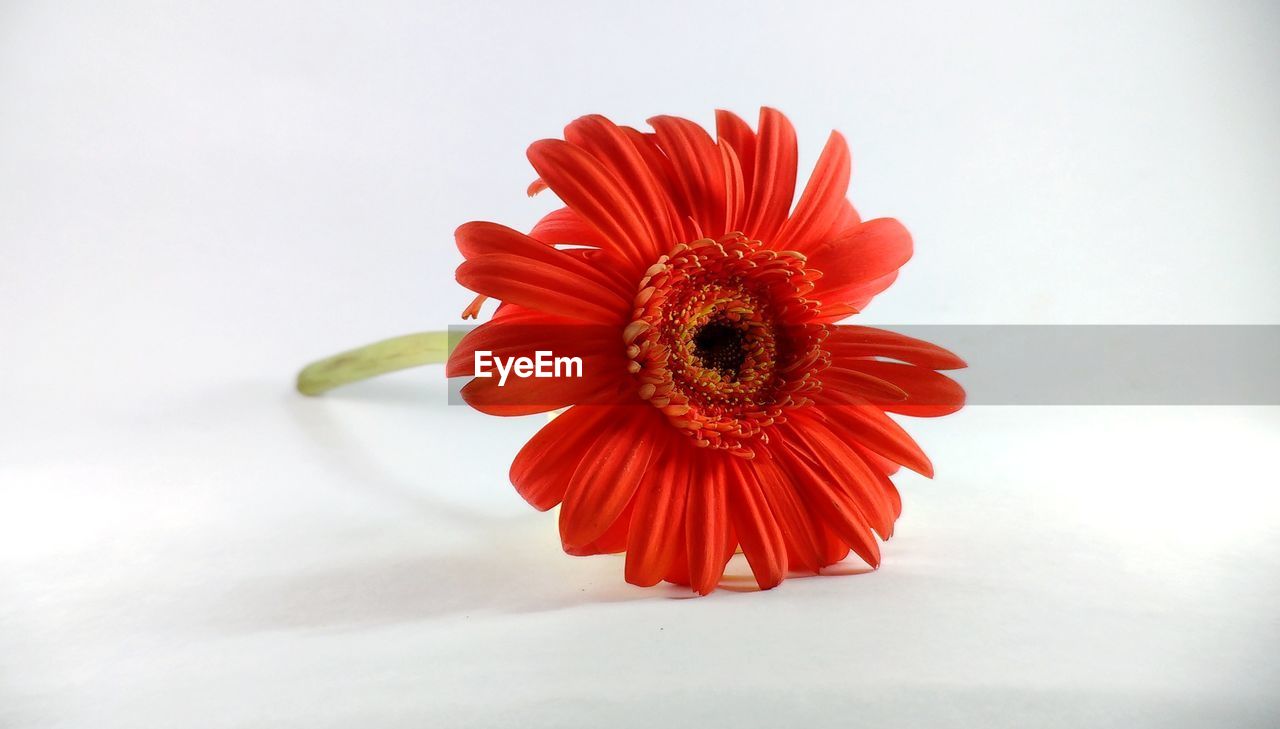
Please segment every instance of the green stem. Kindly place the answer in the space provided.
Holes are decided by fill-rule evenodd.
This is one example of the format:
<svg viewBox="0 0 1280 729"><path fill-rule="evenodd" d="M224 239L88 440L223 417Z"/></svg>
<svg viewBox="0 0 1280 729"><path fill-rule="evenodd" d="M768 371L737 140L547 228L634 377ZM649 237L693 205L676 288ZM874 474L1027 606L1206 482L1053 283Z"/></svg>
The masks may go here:
<svg viewBox="0 0 1280 729"><path fill-rule="evenodd" d="M418 366L442 363L447 359L449 348L449 332L436 331L405 335L377 342L332 356L307 365L297 376L297 390L305 395L315 396L337 387L391 372Z"/></svg>

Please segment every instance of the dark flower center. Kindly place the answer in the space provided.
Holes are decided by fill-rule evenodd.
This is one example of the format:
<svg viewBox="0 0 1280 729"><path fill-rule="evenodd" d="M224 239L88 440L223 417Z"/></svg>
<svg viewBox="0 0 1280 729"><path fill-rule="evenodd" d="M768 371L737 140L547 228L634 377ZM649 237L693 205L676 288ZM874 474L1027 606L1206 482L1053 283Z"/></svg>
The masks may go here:
<svg viewBox="0 0 1280 729"><path fill-rule="evenodd" d="M820 305L808 297L819 273L806 269L804 256L794 252L770 250L738 233L730 233L718 240L704 239L678 245L648 268L638 284L633 319L622 330L629 372L635 377L638 396L658 409L698 447L715 449L750 458L767 442L771 425L784 421L788 410L813 403L809 396L822 388L817 374L830 362L820 344L827 334L824 325L811 323Z"/></svg>
<svg viewBox="0 0 1280 729"><path fill-rule="evenodd" d="M706 324L697 331L693 338L695 348L694 352L704 367L716 370L729 379L735 379L745 359L746 353L743 348L744 331L724 321L716 320Z"/></svg>

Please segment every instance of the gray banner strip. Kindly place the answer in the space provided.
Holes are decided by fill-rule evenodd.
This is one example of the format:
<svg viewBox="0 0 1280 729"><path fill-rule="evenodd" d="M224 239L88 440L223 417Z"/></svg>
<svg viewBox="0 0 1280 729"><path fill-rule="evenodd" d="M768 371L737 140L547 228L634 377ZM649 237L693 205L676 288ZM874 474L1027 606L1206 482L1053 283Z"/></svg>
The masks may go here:
<svg viewBox="0 0 1280 729"><path fill-rule="evenodd" d="M965 387L970 405L1280 405L1280 325L911 325L876 327L931 342L948 349L969 362L966 369L944 372ZM468 378L454 378L450 384L450 403L462 404L458 391ZM455 340L472 327L456 327Z"/></svg>

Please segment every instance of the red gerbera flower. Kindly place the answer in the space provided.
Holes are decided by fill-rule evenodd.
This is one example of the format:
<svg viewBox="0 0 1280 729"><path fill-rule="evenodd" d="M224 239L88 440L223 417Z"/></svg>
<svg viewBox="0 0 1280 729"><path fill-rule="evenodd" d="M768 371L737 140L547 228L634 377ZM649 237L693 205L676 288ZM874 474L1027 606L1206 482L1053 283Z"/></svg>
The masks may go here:
<svg viewBox="0 0 1280 729"><path fill-rule="evenodd" d="M962 360L935 345L883 330L837 324L890 285L913 251L910 235L896 219L861 220L846 197L851 161L844 139L833 131L794 209L798 151L793 127L780 112L761 110L758 132L730 112L717 112L716 139L689 120L667 116L651 118L652 133L616 125L601 116L582 117L566 127L564 138L536 141L527 154L539 177L529 194L548 188L565 203L524 234L492 222L461 225L455 237L466 260L457 270L457 281L481 295L463 315L475 316L486 296L503 301L493 319L468 334L449 359L448 376L471 375L477 349L503 357L532 356L539 350L582 357L584 377L516 380L472 379L461 391L468 404L490 414L515 415L569 408L525 444L511 465L511 480L522 496L541 511L559 505L563 548L573 555L626 551L626 580L646 587L665 579L708 594L740 545L760 588L772 588L791 571L815 572L854 553L874 568L880 562L879 543L890 537L902 504L890 477L900 464L931 477L930 460L885 412L938 417L962 407L962 388L934 370L964 367Z"/></svg>

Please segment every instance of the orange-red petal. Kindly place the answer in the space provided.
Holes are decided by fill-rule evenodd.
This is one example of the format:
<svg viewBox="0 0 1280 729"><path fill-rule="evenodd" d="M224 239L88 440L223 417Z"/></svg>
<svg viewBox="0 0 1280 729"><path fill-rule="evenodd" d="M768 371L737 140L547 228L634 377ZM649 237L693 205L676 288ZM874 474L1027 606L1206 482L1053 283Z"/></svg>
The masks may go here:
<svg viewBox="0 0 1280 729"><path fill-rule="evenodd" d="M676 211L664 182L650 166L640 148L635 145L626 130L600 115L590 115L579 118L565 128L565 140L584 149L613 174L643 217L641 222L653 244L648 250L650 256L655 257L673 244L673 239L679 236L681 229Z"/></svg>
<svg viewBox="0 0 1280 729"><path fill-rule="evenodd" d="M805 416L793 418L792 423L800 438L791 442L792 447L808 454L815 472L826 477L827 481L848 495L873 529L884 539L891 533L894 519L893 508L883 493L875 471L845 442L818 419Z"/></svg>
<svg viewBox="0 0 1280 729"><path fill-rule="evenodd" d="M611 249L636 266L648 266L661 246L655 239L650 225L628 187L604 165L586 150L562 140L549 139L536 142L529 147L527 157L549 187L568 206L599 231L603 239L609 242Z"/></svg>
<svg viewBox="0 0 1280 729"><path fill-rule="evenodd" d="M730 457L726 460L727 490L729 513L745 556L760 589L771 589L783 580L787 571L787 548L783 533L765 495L759 476L751 464L739 458Z"/></svg>
<svg viewBox="0 0 1280 729"><path fill-rule="evenodd" d="M583 245L606 249L610 244L599 232L572 209L564 207L552 211L541 218L530 231L529 236L548 245Z"/></svg>
<svg viewBox="0 0 1280 729"><path fill-rule="evenodd" d="M604 424L590 450L590 457L581 461L569 482L559 518L562 543L568 548L585 545L596 539L610 526L631 500L648 467L659 437L653 428L662 425L653 418L654 411L646 407L621 407L614 410L618 418Z"/></svg>
<svg viewBox="0 0 1280 729"><path fill-rule="evenodd" d="M570 262L581 263L565 253L543 246L562 257L556 263L536 261L522 255L506 254L481 255L463 262L457 269L456 278L460 284L480 294L550 314L588 321L609 324L620 323L631 307L614 289L597 280L584 276L571 265L556 265Z"/></svg>
<svg viewBox="0 0 1280 729"><path fill-rule="evenodd" d="M841 221L842 215L848 208L846 197L851 171L851 161L847 143L838 132L833 131L822 152L794 210L773 242L772 247L785 250L807 251L824 241L826 235Z"/></svg>
<svg viewBox="0 0 1280 729"><path fill-rule="evenodd" d="M761 109L752 183L748 193L747 211L742 232L752 239L770 241L775 239L790 210L796 184L798 151L795 130L785 116L776 110L767 107Z"/></svg>
<svg viewBox="0 0 1280 729"><path fill-rule="evenodd" d="M866 294L864 287L894 273L911 258L912 250L911 236L898 220L883 218L864 222L842 237L824 242L805 252L808 260L807 267L821 271L822 277L816 282L813 295L822 301L824 305L854 302Z"/></svg>
<svg viewBox="0 0 1280 729"><path fill-rule="evenodd" d="M710 457L703 459L702 467L697 469L688 490L686 509L686 546L688 557L688 577L692 588L700 594L708 594L716 588L725 566L725 547L730 531L726 502L726 482L722 458Z"/></svg>
<svg viewBox="0 0 1280 729"><path fill-rule="evenodd" d="M806 456L802 455L792 437L788 443L776 451L779 462L796 487L809 510L817 516L850 548L872 567L878 566L880 559L879 546L866 517L845 490L833 483L830 476L822 473Z"/></svg>
<svg viewBox="0 0 1280 729"><path fill-rule="evenodd" d="M757 143L755 134L750 127L742 118L731 112L724 110L716 110L716 131L718 140L729 145L733 150L742 170L744 179L744 190L748 192L753 181L754 164Z"/></svg>
<svg viewBox="0 0 1280 729"><path fill-rule="evenodd" d="M833 367L823 372L824 383L832 372L856 373L888 383L905 393L905 397L889 397L873 392L864 394L868 401L889 412L919 417L938 417L953 413L961 409L965 401L965 393L962 387L953 380L932 370L909 364L871 360L846 360L839 368Z"/></svg>
<svg viewBox="0 0 1280 729"><path fill-rule="evenodd" d="M825 390L816 398L819 407L831 428L850 442L855 442L895 462L903 465L927 477L933 477L933 467L928 458L911 437L879 407L859 397L832 390Z"/></svg>
<svg viewBox="0 0 1280 729"><path fill-rule="evenodd" d="M684 517L692 467L691 460L686 456L687 444L673 441L657 458L656 465L647 471L633 502L635 509L630 533L628 537L625 575L627 582L641 586L651 586L662 580L669 572L680 551L679 547L684 538Z"/></svg>
<svg viewBox="0 0 1280 729"><path fill-rule="evenodd" d="M626 551L628 538L635 509L635 499L633 498L605 531L593 541L581 546L573 547L564 545L564 551L573 556L589 556L601 554L616 554Z"/></svg>
<svg viewBox="0 0 1280 729"><path fill-rule="evenodd" d="M678 208L685 210L699 226L703 234L717 237L725 233L725 176L722 155L716 144L702 127L688 120L670 116L657 116L647 120L656 132L659 144L674 166L676 192L682 196L683 204Z"/></svg>
<svg viewBox="0 0 1280 729"><path fill-rule="evenodd" d="M896 360L936 370L960 369L967 366L964 360L946 349L926 341L886 330L863 326L841 325L830 329L823 346L832 356L834 362L839 365L847 358L879 357Z"/></svg>
<svg viewBox="0 0 1280 729"><path fill-rule="evenodd" d="M577 406L569 409L541 428L520 450L513 461L510 470L510 480L522 497L540 511L545 511L561 503L570 479L580 463L588 454L602 424L614 419L616 408L599 406Z"/></svg>

